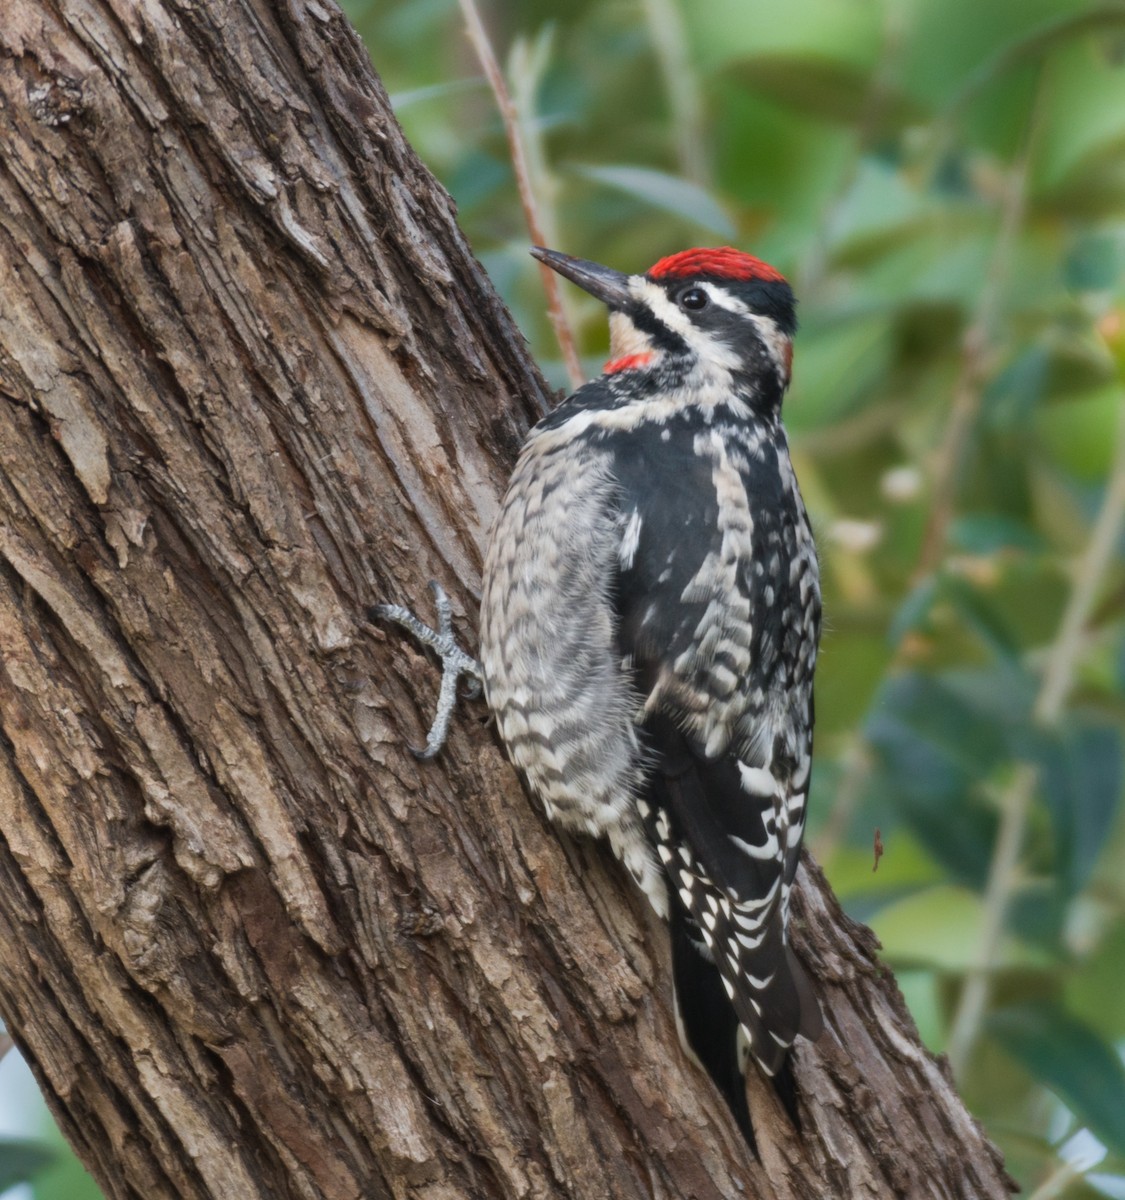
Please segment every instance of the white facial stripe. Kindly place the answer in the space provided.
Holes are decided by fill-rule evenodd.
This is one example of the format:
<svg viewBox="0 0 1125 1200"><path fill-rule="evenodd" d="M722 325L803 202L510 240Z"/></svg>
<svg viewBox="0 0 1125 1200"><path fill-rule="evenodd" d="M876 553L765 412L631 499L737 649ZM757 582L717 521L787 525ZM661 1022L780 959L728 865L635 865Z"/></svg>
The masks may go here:
<svg viewBox="0 0 1125 1200"><path fill-rule="evenodd" d="M690 335L697 332L686 314L668 298L664 288L649 281L644 276L633 276L630 280L630 292L655 314L657 318L671 330L692 344Z"/></svg>
<svg viewBox="0 0 1125 1200"><path fill-rule="evenodd" d="M696 326L687 314L668 298L664 288L647 280L642 276L634 276L630 282L630 291L645 304L664 325L680 336L697 355L702 362L718 371L731 371L739 367L740 357L727 342Z"/></svg>
<svg viewBox="0 0 1125 1200"><path fill-rule="evenodd" d="M686 313L668 299L665 289L641 276L635 276L630 280L632 293L650 308L666 326L681 337L702 360L720 370L731 371L739 365L740 357L725 340L698 328ZM771 317L752 312L744 302L722 287L709 282L695 284L707 294L714 304L752 323L769 353L784 385L790 378L791 340ZM623 314L613 313L611 317L611 347L615 357L651 349L650 339L642 333Z"/></svg>
<svg viewBox="0 0 1125 1200"><path fill-rule="evenodd" d="M759 314L747 314L748 318L754 325L773 360L779 375L785 385L789 382L792 352L792 343L790 337L784 333L773 319Z"/></svg>
<svg viewBox="0 0 1125 1200"><path fill-rule="evenodd" d="M697 285L708 294L714 304L746 319L753 324L771 355L781 378L787 382L790 374L791 340L770 317L752 312L744 302L724 289L710 283L704 282Z"/></svg>
<svg viewBox="0 0 1125 1200"><path fill-rule="evenodd" d="M624 313L613 311L609 317L610 339L610 359L618 359L636 354L651 353L653 348L650 336L638 329Z"/></svg>
<svg viewBox="0 0 1125 1200"><path fill-rule="evenodd" d="M696 285L709 296L714 304L738 315L750 315L750 310L742 301L725 290L713 284L705 282Z"/></svg>

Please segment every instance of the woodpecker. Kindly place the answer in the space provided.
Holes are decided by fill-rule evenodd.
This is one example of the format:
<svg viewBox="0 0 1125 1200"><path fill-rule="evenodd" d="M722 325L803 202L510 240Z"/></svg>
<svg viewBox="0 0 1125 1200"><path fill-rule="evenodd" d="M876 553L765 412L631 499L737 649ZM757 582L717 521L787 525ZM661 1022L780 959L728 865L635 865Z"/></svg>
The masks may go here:
<svg viewBox="0 0 1125 1200"><path fill-rule="evenodd" d="M490 536L484 571L479 664L455 647L441 590L436 633L396 606L378 606L376 615L400 621L444 656L443 702L424 756L440 749L460 673L481 681L508 754L552 820L565 829L604 838L670 927L677 1023L685 1049L713 1078L753 1146L744 1074L750 1061L773 1078L793 1112L787 1054L798 1034L816 1039L823 1021L810 983L788 944L789 905L803 834L812 755L813 681L821 621L818 558L780 420L796 328L794 296L783 276L757 257L729 248L689 250L663 258L643 274L629 275L552 250L534 248L534 256L608 306L612 355L601 376L581 387L531 430Z"/></svg>

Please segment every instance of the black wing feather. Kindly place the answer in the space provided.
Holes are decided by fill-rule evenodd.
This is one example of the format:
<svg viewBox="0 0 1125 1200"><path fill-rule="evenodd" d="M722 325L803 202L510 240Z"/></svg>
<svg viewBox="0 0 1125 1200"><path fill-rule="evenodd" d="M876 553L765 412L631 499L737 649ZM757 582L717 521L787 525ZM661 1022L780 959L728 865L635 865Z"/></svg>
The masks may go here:
<svg viewBox="0 0 1125 1200"><path fill-rule="evenodd" d="M742 1124L745 1095L729 1025L714 1020L715 994L687 998L696 989L718 994L737 1015L757 1061L771 1075L779 1070L798 1031L814 1037L820 1030L820 1012L808 982L787 945L781 881L791 882L796 854L749 854L747 847L766 848L779 836L775 799L752 794L744 787L736 745L711 758L672 704L648 713L642 729L653 760L645 799L646 829L662 860L672 896L671 913L678 1001L688 1042L722 1090ZM638 691L646 698L670 665L691 645L711 598L691 596L689 586L713 546L719 515L711 461L695 452L692 437L654 427L623 442L618 457L623 527L637 514L641 535L623 558L617 593L621 650L632 662ZM772 647L783 647L782 604L766 604L763 579L748 561L739 565L738 586L750 600L757 668ZM756 513L776 511L783 499L780 478L766 469L746 481ZM770 538L763 522L761 555L785 550L781 539ZM789 571L785 562L768 581L778 590ZM760 679L741 681L748 696ZM696 961L683 950L692 946ZM659 487L653 484L658 463Z"/></svg>

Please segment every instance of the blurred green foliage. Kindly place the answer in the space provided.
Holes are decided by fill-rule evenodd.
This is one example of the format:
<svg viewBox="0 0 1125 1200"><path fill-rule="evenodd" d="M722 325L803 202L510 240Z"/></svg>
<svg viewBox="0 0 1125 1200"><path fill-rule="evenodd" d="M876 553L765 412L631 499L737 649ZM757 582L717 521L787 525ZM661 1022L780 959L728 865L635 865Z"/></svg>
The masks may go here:
<svg viewBox="0 0 1125 1200"><path fill-rule="evenodd" d="M874 926L927 1044L952 1055L964 1096L1004 1150L1010 1170L1034 1198L1125 1197L1125 826L1122 798L1125 655L1121 509L1125 501L1125 3L1023 0L480 0L520 114L548 238L557 248L631 271L686 245L731 242L773 262L791 278L801 302L794 384L785 409L798 469L821 544L827 623L817 684L818 746L810 843L848 909ZM461 223L554 383L566 381L545 313L497 111L466 38L456 0L346 0L413 145L457 200ZM607 350L604 310L568 287L565 300L591 374ZM873 871L876 829L886 851Z"/></svg>
<svg viewBox="0 0 1125 1200"><path fill-rule="evenodd" d="M4 1200L99 1200L102 1194L63 1138L43 1100L34 1078L15 1050L11 1048L0 1063L0 1175L0 1197Z"/></svg>
<svg viewBox="0 0 1125 1200"><path fill-rule="evenodd" d="M1123 815L1125 409L1125 3L1027 0L575 0L479 0L519 113L547 237L560 249L631 271L686 245L731 242L776 264L796 286L802 323L786 420L822 551L827 626L817 684L818 746L810 843L847 907L875 928L928 1045L950 1054L966 1099L1004 1149L1011 1171L1034 1197L1125 1196L1125 827ZM495 102L483 81L455 0L350 0L345 6L363 35L414 147L457 199L461 223L556 386L566 381L546 317ZM568 287L566 301L589 373L607 352L604 310ZM875 830L886 850L873 872Z"/></svg>
<svg viewBox="0 0 1125 1200"><path fill-rule="evenodd" d="M57 1161L51 1147L43 1141L26 1139L0 1138L0 1190L4 1190L35 1177Z"/></svg>

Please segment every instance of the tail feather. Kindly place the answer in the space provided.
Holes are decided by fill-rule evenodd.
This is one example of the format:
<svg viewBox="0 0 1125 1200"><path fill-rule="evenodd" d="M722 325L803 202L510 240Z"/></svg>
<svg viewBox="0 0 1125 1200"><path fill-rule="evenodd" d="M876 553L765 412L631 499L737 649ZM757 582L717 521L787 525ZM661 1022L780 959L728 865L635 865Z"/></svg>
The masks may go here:
<svg viewBox="0 0 1125 1200"><path fill-rule="evenodd" d="M788 965L794 984L796 994L798 998L800 1015L797 1031L808 1040L816 1041L824 1031L824 1020L822 1010L807 973L789 949L787 956Z"/></svg>
<svg viewBox="0 0 1125 1200"><path fill-rule="evenodd" d="M785 1070L789 1050L799 1033L814 1039L822 1029L822 1017L812 986L788 945L784 889L788 845L778 795L731 754L709 759L694 750L682 733L666 722L659 729L661 753L649 782L641 817L667 878L677 1005L683 1041L722 1092L752 1147L754 1142L746 1096L745 1071L750 1060L775 1081L779 1095L792 1114L796 1109L792 1075Z"/></svg>
<svg viewBox="0 0 1125 1200"><path fill-rule="evenodd" d="M725 1099L752 1150L757 1150L747 1099L744 1068L739 1051L739 1022L726 993L719 970L701 953L691 935L691 929L682 911L675 911L671 919L671 940L677 1017L681 1039L686 1049L713 1080Z"/></svg>
<svg viewBox="0 0 1125 1200"><path fill-rule="evenodd" d="M787 947L787 970L778 970L777 988L762 998L768 1004L763 1014L790 1013L792 1030L786 1020L783 1046L774 1035L776 1030L751 1011L747 1013L750 1024L739 1019L722 976L712 960L695 923L681 906L674 903L670 924L677 1023L684 1047L718 1087L754 1154L758 1150L748 1106L745 1073L752 1058L768 1077L795 1127L800 1128L797 1095L788 1046L796 1032L815 1039L824 1027L821 1011L804 971Z"/></svg>

